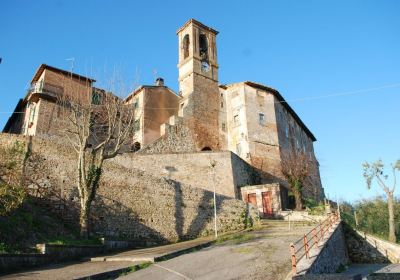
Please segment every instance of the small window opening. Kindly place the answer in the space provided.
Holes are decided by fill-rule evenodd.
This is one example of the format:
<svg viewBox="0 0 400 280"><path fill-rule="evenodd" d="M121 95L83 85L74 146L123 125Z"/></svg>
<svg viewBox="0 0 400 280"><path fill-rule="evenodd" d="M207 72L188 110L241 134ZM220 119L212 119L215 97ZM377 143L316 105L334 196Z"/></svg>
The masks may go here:
<svg viewBox="0 0 400 280"><path fill-rule="evenodd" d="M220 107L223 108L224 107L224 103L221 101Z"/></svg>
<svg viewBox="0 0 400 280"><path fill-rule="evenodd" d="M212 151L212 149L211 148L206 146L207 147L205 147L200 151Z"/></svg>
<svg viewBox="0 0 400 280"><path fill-rule="evenodd" d="M241 154L242 150L241 152L241 147L240 143L237 143L236 146L236 151L238 155L242 155Z"/></svg>
<svg viewBox="0 0 400 280"><path fill-rule="evenodd" d="M263 113L259 113L259 123L260 125L264 125L265 123L265 115Z"/></svg>
<svg viewBox="0 0 400 280"><path fill-rule="evenodd" d="M134 153L135 152L141 149L141 144L139 142L135 142L132 146L131 149Z"/></svg>
<svg viewBox="0 0 400 280"><path fill-rule="evenodd" d="M187 33L184 37L183 42L183 47L184 59L188 57L189 55L189 49L190 41L189 36Z"/></svg>
<svg viewBox="0 0 400 280"><path fill-rule="evenodd" d="M225 133L226 129L226 124L224 123L222 123L222 131L224 131Z"/></svg>
<svg viewBox="0 0 400 280"><path fill-rule="evenodd" d="M99 93L95 91L93 91L92 94L92 104L95 105L100 105L101 101L101 97Z"/></svg>
<svg viewBox="0 0 400 280"><path fill-rule="evenodd" d="M139 119L135 121L134 126L134 131L136 132L140 130L140 119Z"/></svg>
<svg viewBox="0 0 400 280"><path fill-rule="evenodd" d="M234 118L234 123L237 124L239 123L239 115L235 115Z"/></svg>

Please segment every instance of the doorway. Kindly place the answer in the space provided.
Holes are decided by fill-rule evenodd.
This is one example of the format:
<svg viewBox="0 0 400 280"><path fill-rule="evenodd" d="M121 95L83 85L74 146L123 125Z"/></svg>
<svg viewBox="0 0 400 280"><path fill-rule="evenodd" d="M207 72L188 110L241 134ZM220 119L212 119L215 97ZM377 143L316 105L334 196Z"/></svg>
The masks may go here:
<svg viewBox="0 0 400 280"><path fill-rule="evenodd" d="M262 197L263 211L264 216L269 217L273 216L272 199L272 193L271 191L261 192Z"/></svg>
<svg viewBox="0 0 400 280"><path fill-rule="evenodd" d="M252 204L255 207L257 207L257 204L256 193L252 193L248 194L248 203Z"/></svg>

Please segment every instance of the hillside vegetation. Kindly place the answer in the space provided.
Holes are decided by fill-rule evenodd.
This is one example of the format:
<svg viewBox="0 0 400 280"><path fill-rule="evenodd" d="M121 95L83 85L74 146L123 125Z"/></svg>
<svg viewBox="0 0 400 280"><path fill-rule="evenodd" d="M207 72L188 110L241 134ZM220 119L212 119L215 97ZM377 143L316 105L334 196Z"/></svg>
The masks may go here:
<svg viewBox="0 0 400 280"><path fill-rule="evenodd" d="M389 228L388 221L388 208L386 198L379 196L371 199L363 199L352 204L348 203L341 204L341 209L342 219L355 228L377 236L388 241ZM394 202L395 216L395 221L398 221L400 217L400 199L396 197ZM397 222L395 228L397 240L400 240L400 224ZM358 224L357 226L355 217L357 217ZM355 211L356 215L353 215Z"/></svg>

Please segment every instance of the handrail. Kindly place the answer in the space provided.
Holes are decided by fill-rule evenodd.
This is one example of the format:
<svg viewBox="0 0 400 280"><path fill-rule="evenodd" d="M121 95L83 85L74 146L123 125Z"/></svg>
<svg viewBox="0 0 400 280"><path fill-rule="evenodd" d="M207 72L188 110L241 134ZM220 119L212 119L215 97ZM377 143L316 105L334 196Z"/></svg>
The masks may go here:
<svg viewBox="0 0 400 280"><path fill-rule="evenodd" d="M314 246L318 246L319 242L324 239L326 233L334 227L340 220L340 212L335 212L328 216L328 218L321 222L307 233L303 237L296 241L290 244L290 248L292 265L292 271L295 276L297 273L297 264L300 259L306 256L306 258L310 258L309 252ZM301 244L301 246L297 245Z"/></svg>

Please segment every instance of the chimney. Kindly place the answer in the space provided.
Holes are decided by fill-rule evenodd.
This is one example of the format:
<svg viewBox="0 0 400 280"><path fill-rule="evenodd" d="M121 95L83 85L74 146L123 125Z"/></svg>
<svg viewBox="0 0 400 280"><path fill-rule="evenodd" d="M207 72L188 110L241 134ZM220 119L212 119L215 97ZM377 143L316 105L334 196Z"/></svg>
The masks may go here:
<svg viewBox="0 0 400 280"><path fill-rule="evenodd" d="M155 82L155 85L158 86L164 86L164 79L160 77L158 77Z"/></svg>

